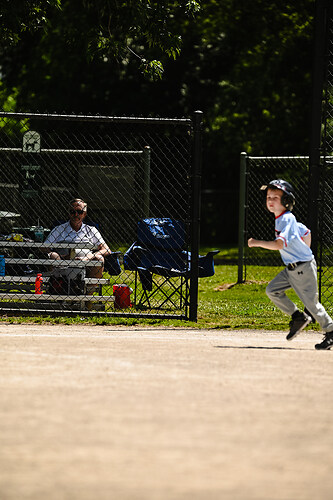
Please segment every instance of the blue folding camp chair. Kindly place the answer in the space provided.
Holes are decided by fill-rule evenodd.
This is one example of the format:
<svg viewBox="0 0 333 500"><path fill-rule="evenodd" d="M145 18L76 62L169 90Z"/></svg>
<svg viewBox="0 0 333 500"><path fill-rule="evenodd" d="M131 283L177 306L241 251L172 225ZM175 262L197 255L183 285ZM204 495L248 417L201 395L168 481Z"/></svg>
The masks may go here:
<svg viewBox="0 0 333 500"><path fill-rule="evenodd" d="M186 250L186 234L184 222L167 218L147 218L138 222L137 241L131 245L124 255L124 269L135 271L135 284L134 301L137 306L141 307L146 306L157 309L168 306L178 309L182 309L184 305L188 303L189 288L188 283L191 265L191 253ZM199 277L211 276L215 274L213 256L220 252L216 249L204 256L199 256L199 267L198 271ZM141 285L139 288L137 278L139 278Z"/></svg>

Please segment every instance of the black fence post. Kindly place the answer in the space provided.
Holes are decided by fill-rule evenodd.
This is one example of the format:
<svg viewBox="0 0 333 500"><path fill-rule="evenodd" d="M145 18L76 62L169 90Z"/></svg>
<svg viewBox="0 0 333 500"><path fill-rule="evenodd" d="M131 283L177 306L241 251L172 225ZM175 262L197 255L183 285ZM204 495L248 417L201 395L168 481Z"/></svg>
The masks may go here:
<svg viewBox="0 0 333 500"><path fill-rule="evenodd" d="M191 240L191 259L190 282L190 293L189 316L190 321L197 322L198 296L198 268L199 252L200 230L200 215L201 193L201 179L202 157L202 134L201 130L202 126L202 117L203 113L200 111L195 111L193 119L193 149L192 172L191 199L191 232L190 236Z"/></svg>
<svg viewBox="0 0 333 500"><path fill-rule="evenodd" d="M327 27L326 12L326 0L316 0L315 11L315 33L314 42L313 65L312 99L311 120L310 144L309 159L309 178L308 201L308 224L312 233L312 251L317 259L318 250L319 226L319 204L320 192L321 170L321 135L323 89L325 69L325 51Z"/></svg>
<svg viewBox="0 0 333 500"><path fill-rule="evenodd" d="M150 214L150 193L151 185L150 187L151 180L150 182L151 166L151 149L149 146L145 146L143 150L143 166L144 164L143 181L144 191L143 195L144 217L148 218Z"/></svg>

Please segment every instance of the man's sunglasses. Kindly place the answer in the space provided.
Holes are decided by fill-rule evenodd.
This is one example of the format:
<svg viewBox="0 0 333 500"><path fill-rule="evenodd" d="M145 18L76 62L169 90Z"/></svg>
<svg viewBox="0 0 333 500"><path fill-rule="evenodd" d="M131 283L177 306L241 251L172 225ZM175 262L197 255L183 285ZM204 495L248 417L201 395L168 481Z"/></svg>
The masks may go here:
<svg viewBox="0 0 333 500"><path fill-rule="evenodd" d="M84 213L84 210L80 209L74 210L76 209L70 209L69 212L72 215L76 215L74 214L81 215Z"/></svg>

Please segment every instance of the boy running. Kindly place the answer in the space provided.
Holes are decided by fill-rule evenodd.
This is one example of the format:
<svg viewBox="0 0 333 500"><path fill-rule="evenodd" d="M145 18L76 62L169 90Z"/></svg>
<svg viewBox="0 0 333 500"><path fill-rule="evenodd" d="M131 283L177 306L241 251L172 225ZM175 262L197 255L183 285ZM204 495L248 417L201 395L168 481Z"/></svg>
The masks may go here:
<svg viewBox="0 0 333 500"><path fill-rule="evenodd" d="M295 200L292 185L281 179L271 181L268 185L260 188L266 190L266 205L268 210L275 215L275 230L276 238L272 241L257 240L252 238L248 240L248 247L259 247L271 250L279 250L282 259L286 267L267 285L266 292L273 303L281 310L287 314L291 315L290 330L286 338L290 341L303 330L312 320L311 316L319 323L325 333L323 341L314 347L318 350L327 350L333 346L333 321L324 308L318 301L317 266L312 252L310 248L307 228L297 222L295 216L291 213ZM310 315L298 310L297 306L286 296L285 291L291 288L295 291Z"/></svg>

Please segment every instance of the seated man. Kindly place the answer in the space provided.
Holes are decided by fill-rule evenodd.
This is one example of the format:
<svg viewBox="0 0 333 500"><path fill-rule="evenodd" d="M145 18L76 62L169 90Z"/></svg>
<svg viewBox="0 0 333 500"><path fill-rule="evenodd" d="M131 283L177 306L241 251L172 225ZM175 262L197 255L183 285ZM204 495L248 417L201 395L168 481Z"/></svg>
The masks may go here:
<svg viewBox="0 0 333 500"><path fill-rule="evenodd" d="M87 277L101 278L103 273L104 263L104 257L112 253L111 251L96 227L88 225L83 222L87 214L87 203L78 198L71 201L69 205L69 221L63 224L56 226L50 233L44 242L50 246L46 251L49 251L48 256L52 259L78 259L84 261L89 261L96 260L103 264L98 266L87 267ZM55 251L50 249L56 248L56 243L77 243L81 246L86 243L95 246L96 250L81 248L76 249L64 248Z"/></svg>

